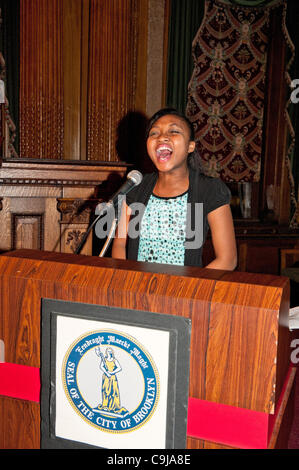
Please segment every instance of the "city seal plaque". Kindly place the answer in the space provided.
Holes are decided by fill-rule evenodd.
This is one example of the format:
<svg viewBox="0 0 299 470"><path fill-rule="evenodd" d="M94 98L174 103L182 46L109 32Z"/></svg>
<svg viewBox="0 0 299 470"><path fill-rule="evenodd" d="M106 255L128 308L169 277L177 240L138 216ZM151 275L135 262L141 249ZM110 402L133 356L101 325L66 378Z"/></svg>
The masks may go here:
<svg viewBox="0 0 299 470"><path fill-rule="evenodd" d="M62 369L62 380L65 393L70 404L83 420L102 431L113 433L127 433L139 428L151 419L156 409L160 392L160 386L158 370L149 352L134 338L122 332L111 330L99 330L89 332L77 338L68 349L64 357Z"/></svg>

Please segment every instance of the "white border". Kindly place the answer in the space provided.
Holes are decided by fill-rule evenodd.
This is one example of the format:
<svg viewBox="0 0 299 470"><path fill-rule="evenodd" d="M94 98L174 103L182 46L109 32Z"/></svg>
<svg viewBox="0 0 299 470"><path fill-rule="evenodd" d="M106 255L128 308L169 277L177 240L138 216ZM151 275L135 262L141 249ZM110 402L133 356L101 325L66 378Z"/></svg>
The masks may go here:
<svg viewBox="0 0 299 470"><path fill-rule="evenodd" d="M61 315L57 315L56 358L56 402L55 435L58 437L109 449L166 449L166 422L168 383L169 343L169 332L160 330L95 320L89 320ZM128 433L109 433L96 428L80 417L68 400L62 382L62 369L64 357L71 344L81 336L93 331L110 329L131 336L149 352L158 370L160 382L160 395L157 407L151 418L141 427Z"/></svg>

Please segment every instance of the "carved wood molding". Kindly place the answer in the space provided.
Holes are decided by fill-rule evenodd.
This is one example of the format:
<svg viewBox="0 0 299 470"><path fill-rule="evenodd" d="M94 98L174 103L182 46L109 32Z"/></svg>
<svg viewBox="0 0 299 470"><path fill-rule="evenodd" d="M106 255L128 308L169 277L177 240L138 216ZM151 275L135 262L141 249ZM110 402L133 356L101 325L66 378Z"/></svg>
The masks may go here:
<svg viewBox="0 0 299 470"><path fill-rule="evenodd" d="M76 223L76 224L80 223L84 224L89 223L92 213L94 213L96 207L100 201L99 199L63 198L57 198L57 209L61 214L61 223L67 223L65 224Z"/></svg>
<svg viewBox="0 0 299 470"><path fill-rule="evenodd" d="M121 163L109 164L87 164L62 163L37 162L29 159L24 160L20 159L17 160L13 159L9 161L4 161L0 170L0 184L4 185L47 186L51 186L94 187L111 180L111 187L113 183L112 179L117 177L122 178L125 174L127 170L127 165Z"/></svg>
<svg viewBox="0 0 299 470"><path fill-rule="evenodd" d="M11 159L4 160L0 172L0 221L4 227L9 227L8 231L2 230L0 238L0 248L7 250L23 247L38 249L44 249L65 252L74 252L83 234L94 218L96 205L103 200L107 200L116 190L120 186L127 171L127 165L121 163L109 164L85 162L67 163L62 162L34 161L30 159ZM82 254L92 254L92 232L82 250Z"/></svg>
<svg viewBox="0 0 299 470"><path fill-rule="evenodd" d="M69 230L67 233L67 237L65 243L67 247L68 245L72 253L75 253L82 239L86 232L84 231L73 229L74 230Z"/></svg>
<svg viewBox="0 0 299 470"><path fill-rule="evenodd" d="M57 210L61 213L60 228L60 234L61 251L66 253L70 252L75 253L81 241L93 219L96 207L99 202L99 199L68 198L57 198ZM92 250L92 233L84 245L83 251L86 254L91 254Z"/></svg>
<svg viewBox="0 0 299 470"><path fill-rule="evenodd" d="M29 179L19 178L0 178L0 184L5 185L22 185L39 186L43 185L44 186L53 186L51 185L58 186L95 186L99 184L99 181L95 180L88 180L84 181L80 180L76 180L42 179L37 179L33 178Z"/></svg>

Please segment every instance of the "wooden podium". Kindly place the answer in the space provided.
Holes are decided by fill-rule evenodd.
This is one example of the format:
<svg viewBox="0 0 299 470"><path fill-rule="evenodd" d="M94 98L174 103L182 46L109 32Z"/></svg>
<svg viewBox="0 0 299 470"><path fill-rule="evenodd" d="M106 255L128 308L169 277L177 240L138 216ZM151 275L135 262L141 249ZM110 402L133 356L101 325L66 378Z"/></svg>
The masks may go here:
<svg viewBox="0 0 299 470"><path fill-rule="evenodd" d="M0 255L0 296L1 300L0 339L5 350L5 358L0 367L3 376L7 364L25 366L30 370L40 367L40 329L41 299L45 298L112 306L187 317L192 321L187 445L188 449L213 448L286 448L289 428L292 416L292 391L296 368L290 367L290 338L288 326L289 294L289 281L284 277L183 267L176 267L59 253L28 250L20 250ZM40 448L40 402L11 396L0 390L0 448Z"/></svg>

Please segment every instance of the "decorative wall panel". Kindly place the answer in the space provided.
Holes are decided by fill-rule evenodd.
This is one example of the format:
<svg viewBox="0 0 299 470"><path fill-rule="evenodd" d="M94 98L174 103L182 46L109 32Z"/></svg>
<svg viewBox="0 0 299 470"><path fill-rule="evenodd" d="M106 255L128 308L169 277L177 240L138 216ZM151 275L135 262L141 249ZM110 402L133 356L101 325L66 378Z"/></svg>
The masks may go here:
<svg viewBox="0 0 299 470"><path fill-rule="evenodd" d="M88 102L88 160L95 160L101 159L109 161L117 160L115 145L117 138L117 125L127 112L134 109L136 78L136 58L137 24L136 14L138 7L136 0L90 0L90 34L89 57Z"/></svg>
<svg viewBox="0 0 299 470"><path fill-rule="evenodd" d="M43 214L25 214L21 215L17 214L12 214L12 229L13 249L17 249L24 248L42 250L43 248Z"/></svg>
<svg viewBox="0 0 299 470"><path fill-rule="evenodd" d="M141 15L147 8L147 0L50 0L20 0L20 157L26 158L115 161L119 159L116 152L117 128L128 112L135 110L136 102L140 103L140 95L145 100L145 92L136 91L137 83L140 89L145 89L141 66L137 67L137 62L147 38Z"/></svg>
<svg viewBox="0 0 299 470"><path fill-rule="evenodd" d="M20 127L20 157L26 157L59 159L63 158L63 98L62 65L62 7L63 3L59 0L20 0L20 7Z"/></svg>
<svg viewBox="0 0 299 470"><path fill-rule="evenodd" d="M120 185L127 170L125 165L117 165L85 162L82 164L52 163L30 159L17 159L16 161L4 162L0 170L0 226L6 228L0 231L0 252L23 248L51 251L74 253L81 238L88 228L95 213L96 204L103 200L108 200ZM92 230L80 254L92 254L93 249L92 242ZM97 241L95 249L97 254L101 241Z"/></svg>

